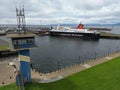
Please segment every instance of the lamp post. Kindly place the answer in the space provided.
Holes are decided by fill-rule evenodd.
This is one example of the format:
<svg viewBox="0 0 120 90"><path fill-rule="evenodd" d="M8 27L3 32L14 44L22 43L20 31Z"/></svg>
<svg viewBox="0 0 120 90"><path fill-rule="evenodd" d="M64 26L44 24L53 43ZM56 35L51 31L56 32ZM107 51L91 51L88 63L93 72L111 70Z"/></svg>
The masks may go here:
<svg viewBox="0 0 120 90"><path fill-rule="evenodd" d="M17 72L16 77L16 79L19 79L15 81L18 82L19 90L24 90L24 83L22 79L20 71L19 71L14 62L10 62L9 65L14 67L14 70L16 74Z"/></svg>

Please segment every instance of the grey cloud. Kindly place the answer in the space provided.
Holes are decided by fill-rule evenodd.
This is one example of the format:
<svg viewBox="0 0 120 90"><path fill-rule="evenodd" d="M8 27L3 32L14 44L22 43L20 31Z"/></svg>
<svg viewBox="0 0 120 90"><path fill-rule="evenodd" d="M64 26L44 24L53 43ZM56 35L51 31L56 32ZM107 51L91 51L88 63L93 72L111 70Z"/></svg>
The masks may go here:
<svg viewBox="0 0 120 90"><path fill-rule="evenodd" d="M0 3L0 13L1 11L0 19L1 19L0 23L7 23L7 20L11 21L11 23L16 23L15 18L16 20L15 11L15 6L19 6L20 4L24 4L25 6L25 10L27 22L29 25L29 23L38 24L40 20L45 23L78 23L79 21L83 21L86 23L112 23L119 22L120 20L120 1L118 0L82 0L20 0L1 0Z"/></svg>

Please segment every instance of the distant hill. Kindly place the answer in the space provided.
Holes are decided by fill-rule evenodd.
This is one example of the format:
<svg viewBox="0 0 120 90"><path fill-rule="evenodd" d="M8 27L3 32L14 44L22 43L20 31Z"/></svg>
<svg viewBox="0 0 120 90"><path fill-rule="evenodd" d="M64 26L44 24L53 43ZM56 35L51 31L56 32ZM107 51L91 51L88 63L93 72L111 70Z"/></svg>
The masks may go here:
<svg viewBox="0 0 120 90"><path fill-rule="evenodd" d="M117 24L83 24L86 26L120 26L120 23L115 23ZM60 26L77 26L79 24L60 24ZM50 26L57 26L59 24L50 24Z"/></svg>
<svg viewBox="0 0 120 90"><path fill-rule="evenodd" d="M120 23L116 23L116 24L113 25L118 25L119 27Z"/></svg>
<svg viewBox="0 0 120 90"><path fill-rule="evenodd" d="M112 24L86 24L82 23L86 26L120 26L120 23ZM43 25L31 25L27 24L27 27L38 27L42 26L40 27L45 26L57 26L59 24L55 24ZM13 24L8 24L10 25L4 24L0 24L0 27L17 27L17 25ZM74 23L72 24L60 24L60 26L68 26L75 27L79 24Z"/></svg>

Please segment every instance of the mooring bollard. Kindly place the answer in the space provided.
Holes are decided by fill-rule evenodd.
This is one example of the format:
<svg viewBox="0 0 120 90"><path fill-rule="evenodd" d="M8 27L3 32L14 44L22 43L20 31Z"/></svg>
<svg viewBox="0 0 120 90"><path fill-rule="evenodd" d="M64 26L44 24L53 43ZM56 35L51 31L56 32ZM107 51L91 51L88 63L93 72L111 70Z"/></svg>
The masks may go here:
<svg viewBox="0 0 120 90"><path fill-rule="evenodd" d="M11 75L10 78L11 79L12 79Z"/></svg>
<svg viewBox="0 0 120 90"><path fill-rule="evenodd" d="M2 82L2 85L6 84L4 83L6 82Z"/></svg>

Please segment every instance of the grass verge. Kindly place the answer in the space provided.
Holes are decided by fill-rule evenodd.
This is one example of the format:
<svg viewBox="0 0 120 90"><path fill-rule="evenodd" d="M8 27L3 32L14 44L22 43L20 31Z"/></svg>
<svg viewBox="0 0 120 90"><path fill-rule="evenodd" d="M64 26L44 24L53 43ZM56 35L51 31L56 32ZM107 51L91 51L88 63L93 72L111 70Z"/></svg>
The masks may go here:
<svg viewBox="0 0 120 90"><path fill-rule="evenodd" d="M9 48L10 47L6 45L4 46L0 46L0 51L8 50Z"/></svg>

